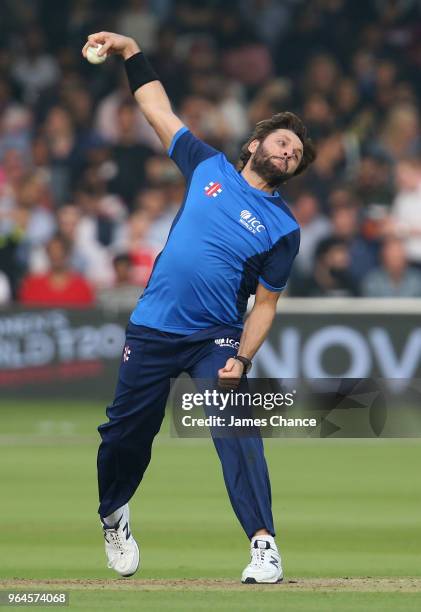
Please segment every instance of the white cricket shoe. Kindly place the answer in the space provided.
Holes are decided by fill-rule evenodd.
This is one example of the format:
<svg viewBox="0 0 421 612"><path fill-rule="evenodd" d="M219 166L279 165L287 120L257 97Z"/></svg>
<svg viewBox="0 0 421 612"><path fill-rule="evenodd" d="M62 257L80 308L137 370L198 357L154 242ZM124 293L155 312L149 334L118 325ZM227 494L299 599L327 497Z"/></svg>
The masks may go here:
<svg viewBox="0 0 421 612"><path fill-rule="evenodd" d="M252 538L251 543L251 561L243 571L242 578L242 583L277 583L283 581L283 573L280 555L273 537L269 535L260 535Z"/></svg>
<svg viewBox="0 0 421 612"><path fill-rule="evenodd" d="M135 573L139 567L140 555L138 546L130 531L129 518L129 508L127 503L123 508L123 512L121 517L115 525L110 527L104 523L103 519L101 519L104 534L105 544L105 550L108 561L108 568L112 569L119 573L122 577L129 577Z"/></svg>

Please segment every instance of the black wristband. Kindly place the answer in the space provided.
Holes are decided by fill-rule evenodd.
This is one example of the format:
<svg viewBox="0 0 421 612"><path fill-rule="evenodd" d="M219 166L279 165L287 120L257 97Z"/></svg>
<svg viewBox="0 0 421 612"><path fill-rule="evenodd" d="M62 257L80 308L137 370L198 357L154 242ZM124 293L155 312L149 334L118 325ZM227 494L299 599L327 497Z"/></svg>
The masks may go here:
<svg viewBox="0 0 421 612"><path fill-rule="evenodd" d="M236 355L234 358L242 363L244 367L244 373L247 374L250 369L252 365L252 361L244 356Z"/></svg>
<svg viewBox="0 0 421 612"><path fill-rule="evenodd" d="M144 54L140 51L129 58L125 61L125 67L131 91L134 94L138 88L148 83L160 79L157 75Z"/></svg>

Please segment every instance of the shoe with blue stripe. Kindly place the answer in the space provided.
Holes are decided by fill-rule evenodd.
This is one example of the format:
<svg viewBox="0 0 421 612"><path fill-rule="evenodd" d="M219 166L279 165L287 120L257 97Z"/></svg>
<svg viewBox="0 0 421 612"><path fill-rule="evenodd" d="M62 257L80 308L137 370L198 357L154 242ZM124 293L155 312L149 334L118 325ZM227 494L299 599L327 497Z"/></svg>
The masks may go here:
<svg viewBox="0 0 421 612"><path fill-rule="evenodd" d="M283 573L281 559L280 555L273 537L269 535L260 535L252 538L251 543L251 561L244 570L242 576L242 582L247 584L264 583L272 584L282 582L283 578Z"/></svg>
<svg viewBox="0 0 421 612"><path fill-rule="evenodd" d="M107 525L101 517L105 543L105 550L108 562L108 568L112 569L124 577L132 576L137 570L140 562L140 555L138 546L130 531L129 514L129 508L127 503L122 509L122 514L117 523L113 526Z"/></svg>

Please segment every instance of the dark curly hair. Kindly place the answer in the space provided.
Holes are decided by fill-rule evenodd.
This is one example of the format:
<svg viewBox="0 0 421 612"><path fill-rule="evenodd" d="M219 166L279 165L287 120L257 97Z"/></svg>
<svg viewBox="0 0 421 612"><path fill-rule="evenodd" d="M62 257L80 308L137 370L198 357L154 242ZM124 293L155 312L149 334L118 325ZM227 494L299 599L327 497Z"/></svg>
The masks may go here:
<svg viewBox="0 0 421 612"><path fill-rule="evenodd" d="M303 155L300 163L292 176L295 176L303 172L316 158L316 149L314 144L311 139L307 137L307 130L300 118L292 112L285 111L274 115L270 118L257 123L248 141L243 145L237 165L237 169L240 171L244 168L251 156L248 147L252 141L257 139L261 142L272 132L279 129L286 129L295 133L301 141L303 145Z"/></svg>

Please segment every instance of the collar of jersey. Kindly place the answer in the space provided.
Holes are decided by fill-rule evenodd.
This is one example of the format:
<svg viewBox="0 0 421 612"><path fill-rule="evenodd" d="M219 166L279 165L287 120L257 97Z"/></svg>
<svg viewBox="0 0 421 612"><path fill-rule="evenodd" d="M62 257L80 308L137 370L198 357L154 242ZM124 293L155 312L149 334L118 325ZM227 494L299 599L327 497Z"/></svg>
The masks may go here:
<svg viewBox="0 0 421 612"><path fill-rule="evenodd" d="M295 221L296 220L292 212L288 206L282 198L278 191L276 191L271 195L264 191L256 188L250 185L239 172L231 165L234 174L236 179L240 186L244 191L254 193L269 200L270 202L274 204L280 208L290 217Z"/></svg>
<svg viewBox="0 0 421 612"><path fill-rule="evenodd" d="M251 192L263 197L267 198L277 203L282 200L280 194L276 190L272 195L267 192L256 188L249 184L244 178L241 173L234 169L234 173L236 178L243 190Z"/></svg>

